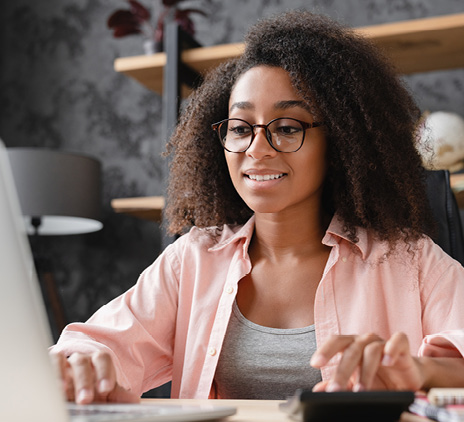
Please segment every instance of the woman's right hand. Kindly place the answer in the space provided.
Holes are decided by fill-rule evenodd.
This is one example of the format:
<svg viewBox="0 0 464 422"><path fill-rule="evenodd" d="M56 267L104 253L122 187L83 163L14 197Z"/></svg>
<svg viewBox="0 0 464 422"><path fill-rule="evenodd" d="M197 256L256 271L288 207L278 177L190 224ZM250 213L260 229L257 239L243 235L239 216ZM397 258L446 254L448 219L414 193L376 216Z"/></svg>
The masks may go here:
<svg viewBox="0 0 464 422"><path fill-rule="evenodd" d="M66 397L68 401L74 401L79 404L86 404L96 402L115 402L134 403L139 401L139 397L133 393L125 389L118 384L116 380L116 371L109 354L104 352L96 352L92 354L88 354L74 353L68 357L62 353L51 352L51 356L53 363L60 372Z"/></svg>

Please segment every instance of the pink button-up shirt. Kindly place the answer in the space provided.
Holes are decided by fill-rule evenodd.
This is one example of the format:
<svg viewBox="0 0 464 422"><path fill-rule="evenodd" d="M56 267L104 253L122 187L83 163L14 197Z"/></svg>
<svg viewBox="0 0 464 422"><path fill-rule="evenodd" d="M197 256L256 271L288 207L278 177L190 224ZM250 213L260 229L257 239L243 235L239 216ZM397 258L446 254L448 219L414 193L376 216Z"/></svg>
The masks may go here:
<svg viewBox="0 0 464 422"><path fill-rule="evenodd" d="M99 310L85 323L70 324L64 331L55 349L66 353L105 350L113 357L119 383L139 394L172 380L172 398L208 398L239 282L252 269L248 249L254 228L254 217L243 226L225 226L219 239L215 240L204 231L195 228L167 247L157 260L143 272L135 286ZM358 235L359 240L355 245L344 235L341 223L335 216L322 242L332 248L315 297L315 321L317 344L323 344L331 334L359 334L373 332L385 338L400 330L408 335L412 355L461 357L464 351L464 268L446 254L429 239L421 240L412 253L404 244L387 256L387 246L360 228ZM337 359L322 370L323 379L329 378Z"/></svg>

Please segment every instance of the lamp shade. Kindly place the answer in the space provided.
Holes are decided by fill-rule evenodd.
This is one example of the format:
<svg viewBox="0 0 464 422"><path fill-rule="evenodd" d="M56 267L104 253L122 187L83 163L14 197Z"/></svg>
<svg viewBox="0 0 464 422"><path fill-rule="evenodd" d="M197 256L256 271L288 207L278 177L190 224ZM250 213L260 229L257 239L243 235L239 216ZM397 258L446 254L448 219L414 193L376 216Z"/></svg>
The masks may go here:
<svg viewBox="0 0 464 422"><path fill-rule="evenodd" d="M101 166L99 161L88 156L41 148L7 148L10 163L23 214L26 218L28 234L36 233L42 235L61 235L86 233L96 231L102 228L102 224L99 220L101 209Z"/></svg>

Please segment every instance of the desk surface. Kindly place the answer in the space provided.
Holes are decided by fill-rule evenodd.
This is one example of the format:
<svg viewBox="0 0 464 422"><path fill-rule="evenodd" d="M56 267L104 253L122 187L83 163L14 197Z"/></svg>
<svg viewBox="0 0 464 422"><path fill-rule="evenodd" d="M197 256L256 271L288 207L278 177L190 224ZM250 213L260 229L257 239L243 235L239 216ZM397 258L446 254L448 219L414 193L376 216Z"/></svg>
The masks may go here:
<svg viewBox="0 0 464 422"><path fill-rule="evenodd" d="M279 404L282 401L270 400L194 400L160 399L144 399L144 401L153 401L157 403L164 402L173 404L174 403L180 403L184 404L193 403L216 403L220 405L236 407L238 412L236 414L225 419L228 422L287 422L292 421L285 414L279 410ZM403 413L400 422L425 422L429 421L428 419L407 413Z"/></svg>

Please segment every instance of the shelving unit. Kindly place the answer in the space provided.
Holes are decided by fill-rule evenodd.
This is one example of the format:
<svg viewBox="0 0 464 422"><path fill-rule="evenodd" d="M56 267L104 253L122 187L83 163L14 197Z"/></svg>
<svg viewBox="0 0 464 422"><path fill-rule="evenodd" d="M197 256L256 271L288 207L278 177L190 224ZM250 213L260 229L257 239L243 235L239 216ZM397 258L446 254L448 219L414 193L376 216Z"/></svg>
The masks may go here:
<svg viewBox="0 0 464 422"><path fill-rule="evenodd" d="M464 14L459 14L390 23L357 28L357 32L371 39L386 52L396 66L400 73L407 74L464 67ZM149 89L160 94L163 94L163 73L167 58L165 53L158 53L153 55L128 57L115 59L114 69L134 79ZM237 43L190 49L185 51L181 55L181 61L201 74L227 60L239 56L243 51L243 43Z"/></svg>
<svg viewBox="0 0 464 422"><path fill-rule="evenodd" d="M369 38L382 49L395 65L399 73L408 74L458 68L464 68L464 13L458 14L405 21L362 27L355 29L360 34ZM168 61L168 56L165 52L152 55L117 58L114 63L115 70L133 78L147 88L165 97L166 85L164 78L164 70ZM182 52L178 51L180 63L201 75L210 69L229 59L239 56L243 51L244 47L242 43L231 44L187 49ZM163 209L154 209L150 212L143 208L139 209L139 198L128 198L119 203L117 211L150 219L155 215L158 222ZM183 97L188 95L190 88L184 85L179 92Z"/></svg>

